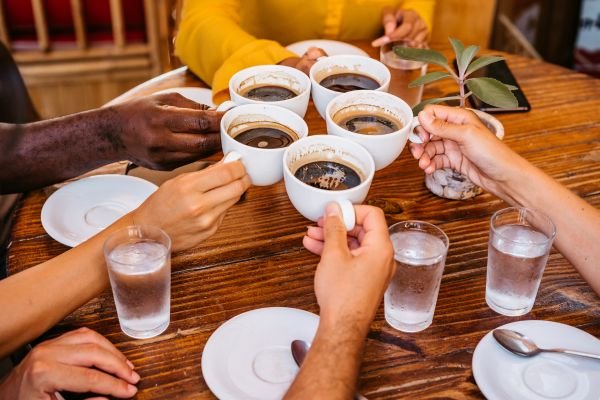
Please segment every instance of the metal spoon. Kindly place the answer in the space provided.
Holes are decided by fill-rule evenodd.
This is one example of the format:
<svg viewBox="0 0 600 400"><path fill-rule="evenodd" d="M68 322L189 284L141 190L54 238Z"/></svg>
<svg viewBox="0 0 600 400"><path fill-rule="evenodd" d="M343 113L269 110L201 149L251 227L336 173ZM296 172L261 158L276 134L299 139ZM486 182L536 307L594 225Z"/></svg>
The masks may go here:
<svg viewBox="0 0 600 400"><path fill-rule="evenodd" d="M543 352L548 352L561 353L585 357L596 359L600 360L600 355L577 351L559 348L551 349L544 349L540 348L530 339L526 336L518 332L507 329L494 329L493 335L497 342L500 344L506 349L517 355L525 357L529 357L537 355Z"/></svg>
<svg viewBox="0 0 600 400"><path fill-rule="evenodd" d="M292 355L299 368L301 366L311 346L306 342L302 340L293 340L291 344L291 349ZM369 400L361 394L357 392L354 395L354 400Z"/></svg>

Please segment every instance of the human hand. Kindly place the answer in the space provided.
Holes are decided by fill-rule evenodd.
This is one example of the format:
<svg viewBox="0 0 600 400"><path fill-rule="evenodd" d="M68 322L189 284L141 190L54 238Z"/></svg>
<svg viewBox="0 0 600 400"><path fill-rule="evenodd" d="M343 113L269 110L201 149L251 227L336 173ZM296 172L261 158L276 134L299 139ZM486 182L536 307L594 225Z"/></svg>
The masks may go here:
<svg viewBox="0 0 600 400"><path fill-rule="evenodd" d="M297 69L303 72L308 75L311 68L316 62L320 57L327 56L327 53L323 49L315 47L310 47L302 57L294 57L286 59L280 62L279 65L283 65L292 67Z"/></svg>
<svg viewBox="0 0 600 400"><path fill-rule="evenodd" d="M132 212L131 216L136 224L145 224L157 226L166 231L171 238L174 251L183 250L193 247L214 234L220 225L228 209L236 203L244 192L250 187L250 180L242 163L237 161L225 164L221 162L199 171L182 174L166 182L137 209Z"/></svg>
<svg viewBox="0 0 600 400"><path fill-rule="evenodd" d="M363 329L368 329L395 269L392 244L389 237L386 221L382 210L376 207L363 205L355 205L356 227L347 233L341 218L339 206L335 203L331 203L327 206L325 216L318 220L318 227L309 227L303 242L306 249L321 257L315 275L315 292L320 308L321 322L335 324L344 321L354 321Z"/></svg>
<svg viewBox="0 0 600 400"><path fill-rule="evenodd" d="M422 47L428 37L429 33L426 25L424 21L417 12L413 10L408 10L388 8L383 10L382 19L382 23L384 30L384 35L372 42L372 47L380 47L393 41L407 41L408 45L412 47Z"/></svg>
<svg viewBox="0 0 600 400"><path fill-rule="evenodd" d="M113 106L109 115L115 115L115 121L112 127L117 136L112 139L113 145L120 148L121 155L124 159L128 159L138 165L157 170L171 170L177 167L210 155L220 149L220 121L222 114L215 111L209 111L208 106L196 103L176 93L168 93L138 99Z"/></svg>
<svg viewBox="0 0 600 400"><path fill-rule="evenodd" d="M490 131L485 127L481 121L472 111L451 107L436 105L429 105L418 115L421 123L420 136L424 143L420 144L411 143L410 148L412 155L419 160L419 167L429 174L433 173L436 169L450 168L467 176L477 185L501 197L505 197L503 186L515 169L527 168L524 160L504 144Z"/></svg>
<svg viewBox="0 0 600 400"><path fill-rule="evenodd" d="M82 328L65 334L55 339L49 340L36 346L10 374L0 387L0 398L17 400L56 399L55 393L59 391L67 391L79 393L89 392L121 398L132 398L138 390L135 386L141 377L133 370L133 364L104 337L90 329Z"/></svg>

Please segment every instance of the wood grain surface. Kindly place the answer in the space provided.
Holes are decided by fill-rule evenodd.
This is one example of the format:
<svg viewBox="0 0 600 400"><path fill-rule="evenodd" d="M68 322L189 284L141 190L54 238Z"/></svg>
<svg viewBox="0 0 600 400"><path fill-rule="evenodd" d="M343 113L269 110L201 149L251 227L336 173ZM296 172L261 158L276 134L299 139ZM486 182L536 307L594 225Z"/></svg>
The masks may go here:
<svg viewBox="0 0 600 400"><path fill-rule="evenodd" d="M489 217L507 205L488 193L468 201L451 201L436 197L424 187L422 172L406 149L392 165L376 173L367 201L384 209L389 224L408 219L420 219L439 225L449 236L450 246L433 324L425 331L413 334L398 332L385 324L382 305L370 330L360 377L360 391L370 399L396 398L443 399L484 398L472 378L471 359L477 343L486 333L500 325L520 319L538 319L566 323L600 338L600 300L559 253L551 253L533 311L521 318L508 318L495 313L484 303ZM135 340L121 334L110 290L68 317L47 335L52 336L84 325L103 334L131 359L142 376L136 399L214 398L203 379L200 365L203 348L211 333L221 324L241 312L268 306L294 307L318 313L313 287L314 269L319 259L302 248L301 239L309 222L296 212L286 196L284 185L280 183L267 187L251 187L245 199L230 210L217 234L199 247L173 255L171 323L165 334L149 340ZM595 206L600 208L600 81L542 62L507 55L507 60L532 105L531 113L498 115L506 130L505 143ZM13 274L64 252L67 248L51 239L40 225L40 211L46 197L41 190L26 196L17 215L9 256L9 273ZM183 69L126 93L122 98L142 96L168 87L203 85L198 79ZM311 134L325 133L325 125L311 104L306 118ZM447 94L453 89L444 83L425 89L425 98ZM362 47L374 54L364 43Z"/></svg>

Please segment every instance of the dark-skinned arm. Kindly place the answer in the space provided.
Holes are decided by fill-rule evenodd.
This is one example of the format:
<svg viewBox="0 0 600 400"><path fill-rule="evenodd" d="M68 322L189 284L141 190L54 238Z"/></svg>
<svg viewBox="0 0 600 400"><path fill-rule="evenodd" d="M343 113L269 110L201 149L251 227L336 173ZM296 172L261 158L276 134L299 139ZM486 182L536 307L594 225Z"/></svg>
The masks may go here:
<svg viewBox="0 0 600 400"><path fill-rule="evenodd" d="M219 125L220 115L213 111L207 111L205 107L174 93L138 99L110 107L97 109L49 120L21 125L0 123L0 193L12 193L28 191L71 178L108 163L127 159L139 165L154 169L169 170L209 155L220 149Z"/></svg>

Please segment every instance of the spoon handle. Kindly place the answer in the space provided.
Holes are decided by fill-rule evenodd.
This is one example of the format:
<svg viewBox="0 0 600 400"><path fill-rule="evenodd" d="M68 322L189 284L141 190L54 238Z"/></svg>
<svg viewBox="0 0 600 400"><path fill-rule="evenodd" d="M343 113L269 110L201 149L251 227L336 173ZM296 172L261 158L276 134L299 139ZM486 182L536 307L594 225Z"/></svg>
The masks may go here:
<svg viewBox="0 0 600 400"><path fill-rule="evenodd" d="M573 355L590 358L600 360L600 355L584 352L557 348L559 349L549 349L544 351L549 351L559 353L563 353Z"/></svg>

